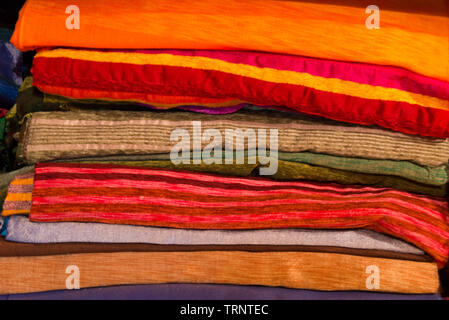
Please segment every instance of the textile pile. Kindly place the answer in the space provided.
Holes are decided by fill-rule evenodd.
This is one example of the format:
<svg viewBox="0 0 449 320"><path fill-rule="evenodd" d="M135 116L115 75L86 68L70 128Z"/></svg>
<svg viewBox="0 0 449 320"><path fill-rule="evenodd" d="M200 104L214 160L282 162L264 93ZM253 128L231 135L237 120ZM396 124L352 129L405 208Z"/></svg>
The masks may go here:
<svg viewBox="0 0 449 320"><path fill-rule="evenodd" d="M7 276L0 284L0 293L4 298L137 299L442 299L440 277L449 259L449 207L447 199L449 144L449 4L443 0L432 0L407 12L398 7L399 1L389 1L383 8L380 29L369 29L365 24L366 10L343 1L328 3L265 0L197 1L138 0L127 3L117 0L79 0L79 22L75 8L70 21L64 1L28 0L21 11L11 42L21 51L36 50L31 75L22 82L14 109L16 147L15 171L0 175L4 222L0 244L0 267Z"/></svg>

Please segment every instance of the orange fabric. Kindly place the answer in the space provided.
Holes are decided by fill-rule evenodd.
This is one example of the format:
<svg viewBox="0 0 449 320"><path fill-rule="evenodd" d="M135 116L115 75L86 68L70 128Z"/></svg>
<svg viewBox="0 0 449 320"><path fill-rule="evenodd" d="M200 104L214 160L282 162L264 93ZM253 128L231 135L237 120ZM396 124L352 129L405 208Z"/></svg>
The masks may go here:
<svg viewBox="0 0 449 320"><path fill-rule="evenodd" d="M90 89L81 89L70 87L64 87L48 85L39 85L39 89L44 92L50 93L70 99L96 99L106 101L108 100L112 102L117 101L132 102L145 104L153 106L159 109L168 109L185 106L198 106L212 108L228 107L246 103L247 102L230 98L216 98L183 96L171 96L137 92L127 92L104 90Z"/></svg>
<svg viewBox="0 0 449 320"><path fill-rule="evenodd" d="M196 252L129 252L68 254L36 256L0 257L0 268L5 276L0 283L0 294L25 293L67 289L66 284L69 280L70 272L66 272L69 265L76 265L79 269L80 288L135 284L176 283L208 283L269 286L328 291L372 291L406 293L436 293L439 287L437 266L433 263L394 259L376 258L334 253L310 252L256 252L234 251L198 251ZM373 266L377 267L379 278L379 287L370 289L369 285Z"/></svg>
<svg viewBox="0 0 449 320"><path fill-rule="evenodd" d="M66 18L70 15L65 13L66 7L73 3L69 1L28 0L21 12L12 40L13 44L21 50L58 46L98 48L137 48L214 49L236 49L286 53L330 59L400 66L424 75L449 81L449 5L447 0L428 0L425 5L442 14L417 13L409 8L405 12L382 8L383 0L376 3L380 9L380 29L368 30L364 24L368 16L365 6L356 7L313 2L262 0L193 0L135 0L131 1L113 0L78 0L76 4L80 10L80 30L68 30L65 26ZM397 4L402 2L408 6L414 6L414 2L388 0Z"/></svg>

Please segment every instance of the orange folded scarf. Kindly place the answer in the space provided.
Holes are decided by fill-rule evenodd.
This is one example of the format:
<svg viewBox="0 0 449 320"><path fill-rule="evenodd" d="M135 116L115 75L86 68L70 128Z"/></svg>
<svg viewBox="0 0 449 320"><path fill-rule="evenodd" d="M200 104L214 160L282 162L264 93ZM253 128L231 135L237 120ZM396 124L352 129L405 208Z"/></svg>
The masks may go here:
<svg viewBox="0 0 449 320"><path fill-rule="evenodd" d="M167 48L184 49L252 50L308 56L329 59L399 66L424 75L448 81L449 77L449 17L448 2L444 0L429 0L424 3L433 10L423 10L416 1L382 0L376 2L380 10L380 29L368 29L365 23L369 16L366 12L366 6L354 6L341 0L338 4L295 1L253 0L238 1L202 0L151 0L137 0L125 2L121 0L78 0L80 29L66 29L66 20L70 19L70 10L66 13L67 7L72 4L65 1L28 0L22 10L11 42L22 51L46 47L63 47L145 49ZM408 8L404 11L390 9L402 3Z"/></svg>

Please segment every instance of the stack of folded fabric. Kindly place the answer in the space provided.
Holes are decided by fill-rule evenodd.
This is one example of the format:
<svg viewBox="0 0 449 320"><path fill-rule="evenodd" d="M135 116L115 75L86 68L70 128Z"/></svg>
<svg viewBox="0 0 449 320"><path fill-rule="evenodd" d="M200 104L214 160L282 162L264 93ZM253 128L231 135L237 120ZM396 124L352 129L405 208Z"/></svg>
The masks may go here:
<svg viewBox="0 0 449 320"><path fill-rule="evenodd" d="M65 28L66 2L42 0L28 0L21 12L12 41L21 50L39 49L33 61L33 78L26 79L19 93L16 113L22 123L16 160L24 167L1 178L1 186L8 189L2 212L5 221L0 248L0 269L9 276L0 283L0 294L35 293L15 298L91 298L306 299L439 299L440 287L438 271L449 259L449 233L447 196L449 148L449 7L445 0L433 0L424 7L399 8L400 1L386 1L380 29L367 30L365 9L343 0L324 4L307 1L194 1L140 0L124 4L120 0L77 1L80 11L80 29ZM80 291L47 293L77 287L71 269L79 278Z"/></svg>

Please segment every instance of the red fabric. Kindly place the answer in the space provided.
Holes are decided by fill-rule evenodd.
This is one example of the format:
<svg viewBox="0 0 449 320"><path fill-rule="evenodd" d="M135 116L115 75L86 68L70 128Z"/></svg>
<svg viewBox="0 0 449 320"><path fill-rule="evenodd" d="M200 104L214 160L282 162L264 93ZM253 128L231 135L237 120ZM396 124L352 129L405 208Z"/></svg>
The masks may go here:
<svg viewBox="0 0 449 320"><path fill-rule="evenodd" d="M392 235L414 244L434 257L441 267L448 261L449 251L448 203L443 199L419 196L391 189L296 181L275 181L263 178L251 178L231 177L195 172L102 164L41 163L36 165L30 221L43 222L84 221L120 224L130 224L192 229L228 229L232 230L286 228L341 229L364 228Z"/></svg>
<svg viewBox="0 0 449 320"><path fill-rule="evenodd" d="M90 90L100 89L127 92L138 92L182 96L193 96L215 98L233 98L261 106L284 106L304 113L316 115L336 120L366 125L376 125L405 133L440 138L449 138L449 111L413 105L408 103L367 99L317 90L307 87L295 85L274 83L216 71L178 67L97 62L63 58L54 58L50 59L41 57L36 59L33 67L34 85L45 91L45 85L53 85L67 88L69 94L71 88Z"/></svg>

